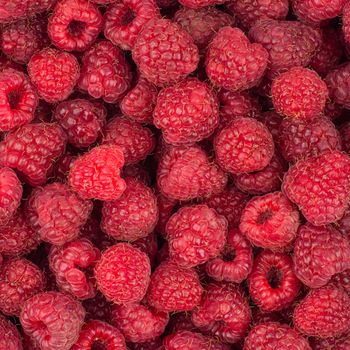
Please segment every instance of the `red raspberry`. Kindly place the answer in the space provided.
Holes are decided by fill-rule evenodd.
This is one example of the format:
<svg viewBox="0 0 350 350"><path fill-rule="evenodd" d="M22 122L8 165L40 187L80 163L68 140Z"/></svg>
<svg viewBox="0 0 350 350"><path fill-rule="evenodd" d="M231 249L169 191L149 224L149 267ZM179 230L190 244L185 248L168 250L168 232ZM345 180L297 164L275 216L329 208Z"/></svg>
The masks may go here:
<svg viewBox="0 0 350 350"><path fill-rule="evenodd" d="M231 284L209 284L206 289L200 304L192 313L192 320L195 326L204 331L209 332L223 341L230 343L237 343L245 334L251 321L251 314L249 305L238 286Z"/></svg>
<svg viewBox="0 0 350 350"><path fill-rule="evenodd" d="M2 350L21 350L23 349L22 344L21 337L15 325L11 322L1 315L0 316L0 339L2 340L1 345L0 344Z"/></svg>
<svg viewBox="0 0 350 350"><path fill-rule="evenodd" d="M18 316L25 300L43 290L45 286L44 276L41 270L35 265L26 259L20 258L15 258L7 261L1 266L0 279L0 310L6 315L14 315Z"/></svg>
<svg viewBox="0 0 350 350"><path fill-rule="evenodd" d="M149 286L147 299L150 305L160 311L167 312L172 312L189 311L195 308L200 302L203 290L199 280L198 274L192 269L185 269L180 267L169 261L165 261L160 264L153 273L151 277L151 281Z"/></svg>
<svg viewBox="0 0 350 350"><path fill-rule="evenodd" d="M0 52L0 71L11 68L12 69L22 72L24 71L23 66L14 62Z"/></svg>
<svg viewBox="0 0 350 350"><path fill-rule="evenodd" d="M102 321L109 322L111 321L112 316L111 311L112 313L112 304L106 300L106 299L102 294L98 292L94 298L82 301L82 303L86 311L86 320L91 320L98 319Z"/></svg>
<svg viewBox="0 0 350 350"><path fill-rule="evenodd" d="M41 185L45 183L52 169L53 163L57 159L64 153L66 142L66 136L61 128L57 124L39 123L37 124L28 124L20 127L7 134L5 138L0 144L0 165L14 168L22 174L26 182L33 186Z"/></svg>
<svg viewBox="0 0 350 350"><path fill-rule="evenodd" d="M344 108L340 105L329 99L328 100L325 107L324 114L327 117L332 120L334 120L338 118L343 114L344 110Z"/></svg>
<svg viewBox="0 0 350 350"><path fill-rule="evenodd" d="M226 246L225 246L221 255L211 260L206 263L206 273L211 277L218 281L225 281L229 282L240 283L246 279L251 271L253 263L253 257L252 248L249 241L246 238L238 229L231 229L228 233Z"/></svg>
<svg viewBox="0 0 350 350"><path fill-rule="evenodd" d="M133 242L132 243L133 247L134 246L143 252L146 253L150 260L151 266L153 266L155 261L156 256L158 251L158 248L157 235L153 232L148 235Z"/></svg>
<svg viewBox="0 0 350 350"><path fill-rule="evenodd" d="M57 292L44 292L37 294L24 302L21 312L20 319L24 332L28 334L31 338L37 342L41 350L69 350L78 338L80 330L84 322L85 311L79 302L68 295Z"/></svg>
<svg viewBox="0 0 350 350"><path fill-rule="evenodd" d="M340 134L343 148L349 155L350 153L350 122L346 122L346 123L342 125L339 131L340 131Z"/></svg>
<svg viewBox="0 0 350 350"><path fill-rule="evenodd" d="M171 260L182 267L193 267L204 263L210 259L218 256L225 244L227 229L227 220L222 216L217 214L217 212L205 205L196 205L182 208L170 218L166 226L166 232L169 245L169 251Z"/></svg>
<svg viewBox="0 0 350 350"><path fill-rule="evenodd" d="M348 269L338 274L333 276L330 283L336 286L336 287L344 289L350 296L350 269Z"/></svg>
<svg viewBox="0 0 350 350"><path fill-rule="evenodd" d="M78 148L84 148L89 146L96 142L101 132L106 119L106 110L102 104L94 103L84 99L73 99L75 100L65 101L58 104L54 113L54 117L60 124L67 134L69 143Z"/></svg>
<svg viewBox="0 0 350 350"><path fill-rule="evenodd" d="M98 287L108 300L110 300L117 304L121 304L141 301L144 296L145 296L150 279L151 269L149 259L147 255L131 245L127 243L119 243L103 251L101 258L95 266L95 276Z"/></svg>
<svg viewBox="0 0 350 350"><path fill-rule="evenodd" d="M317 156L311 157L306 160L301 160L289 169L284 178L282 186L283 191L291 201L297 204L302 213L309 222L315 225L325 225L339 220L343 215L348 205L350 194L350 158L345 154L338 151L328 151Z"/></svg>
<svg viewBox="0 0 350 350"><path fill-rule="evenodd" d="M136 163L134 164L128 165L123 167L122 172L122 177L124 178L128 177L132 177L141 181L145 184L147 185L151 184L151 175L145 167L144 164Z"/></svg>
<svg viewBox="0 0 350 350"><path fill-rule="evenodd" d="M159 10L154 0L145 0L141 1L135 0L124 0L121 2L117 2L109 6L106 11L105 16L104 33L106 38L110 40L113 44L118 45L124 50L132 50L139 34L146 23L153 18L159 18L160 16Z"/></svg>
<svg viewBox="0 0 350 350"><path fill-rule="evenodd" d="M167 197L161 194L160 193L157 197L158 208L159 212L159 218L156 227L156 231L164 236L165 236L165 230L166 224L169 219L176 209L178 203L176 200L170 199Z"/></svg>
<svg viewBox="0 0 350 350"><path fill-rule="evenodd" d="M171 84L183 79L197 68L199 57L198 50L191 37L181 26L166 19L151 19L143 28L136 40L132 53L133 58L141 73L150 82L160 86Z"/></svg>
<svg viewBox="0 0 350 350"><path fill-rule="evenodd" d="M350 298L345 291L329 286L313 290L295 307L293 318L296 329L309 336L313 336L323 338L337 337L349 331L350 329Z"/></svg>
<svg viewBox="0 0 350 350"><path fill-rule="evenodd" d="M103 231L117 240L133 241L145 237L154 230L158 219L158 212L157 199L152 190L141 181L133 178L129 178L125 178L126 188L121 197L113 201L104 202L102 210L102 217L101 226Z"/></svg>
<svg viewBox="0 0 350 350"><path fill-rule="evenodd" d="M312 344L313 346L312 350L325 350L323 349L332 350L346 350L350 348L350 336L349 334L339 338L321 339L317 338L313 340Z"/></svg>
<svg viewBox="0 0 350 350"><path fill-rule="evenodd" d="M53 183L43 187L39 187L33 191L29 199L26 204L27 214L27 218L34 229L39 233L42 240L52 244L61 245L78 237L81 228L86 222L92 210L92 202L82 199L65 184L57 183Z"/></svg>
<svg viewBox="0 0 350 350"><path fill-rule="evenodd" d="M156 142L151 130L135 121L125 118L116 116L109 121L104 130L104 136L103 143L105 144L118 146L123 151L125 162L125 164L134 164L146 158L154 150Z"/></svg>
<svg viewBox="0 0 350 350"><path fill-rule="evenodd" d="M31 58L27 67L30 79L36 88L41 98L50 103L55 103L65 100L73 91L79 77L80 68L77 59L71 54L50 48L45 49L36 53Z"/></svg>
<svg viewBox="0 0 350 350"><path fill-rule="evenodd" d="M120 170L124 164L124 158L122 150L118 146L112 145L103 145L94 148L77 159L74 162L71 168L68 178L69 185L84 199L88 199L92 198L102 200L114 200L120 197L124 191L126 187L125 181L120 176Z"/></svg>
<svg viewBox="0 0 350 350"><path fill-rule="evenodd" d="M113 306L113 322L121 331L125 337L126 340L135 343L141 343L153 340L159 336L162 335L169 320L169 315L165 312L157 311L141 304L135 304L117 305Z"/></svg>
<svg viewBox="0 0 350 350"><path fill-rule="evenodd" d="M163 194L171 199L184 200L184 201L199 198L208 197L212 195L220 193L225 187L227 182L227 176L207 155L199 146L192 146L188 147L171 147L167 149L160 160L158 168L157 181L158 187Z"/></svg>
<svg viewBox="0 0 350 350"><path fill-rule="evenodd" d="M174 145L191 144L202 140L210 136L219 124L219 107L217 99L215 95L207 84L194 78L190 78L170 87L165 88L159 93L154 111L154 123L156 127L162 130L163 137L166 142Z"/></svg>
<svg viewBox="0 0 350 350"><path fill-rule="evenodd" d="M271 160L274 153L274 145L272 135L264 125L255 119L246 117L237 117L215 137L214 144L214 149L218 163L224 170L234 174L257 171L261 170L267 166Z"/></svg>
<svg viewBox="0 0 350 350"><path fill-rule="evenodd" d="M206 67L206 72L213 85L224 88L231 91L238 91L248 89L257 85L264 74L268 63L268 52L259 44L252 44L241 30L237 28L227 27L223 27L217 33L209 45L205 63Z"/></svg>
<svg viewBox="0 0 350 350"><path fill-rule="evenodd" d="M69 151L66 151L66 153L56 161L55 166L53 173L53 176L57 182L60 182L65 183L71 167L74 162L77 158L77 156L73 156Z"/></svg>
<svg viewBox="0 0 350 350"><path fill-rule="evenodd" d="M295 239L299 225L299 212L282 192L273 192L263 196L255 197L248 203L242 213L240 225L240 229L254 245L265 248L278 250L287 247Z"/></svg>
<svg viewBox="0 0 350 350"><path fill-rule="evenodd" d="M300 334L293 329L286 325L275 322L269 322L257 325L252 328L249 333L245 340L244 346L244 350L255 350L259 348L266 350L289 350L293 348L300 350L312 350L307 340L303 338Z"/></svg>
<svg viewBox="0 0 350 350"><path fill-rule="evenodd" d="M209 6L214 5L218 5L223 3L227 1L225 0L179 0L180 4L181 4L186 7L193 8L195 9Z"/></svg>
<svg viewBox="0 0 350 350"><path fill-rule="evenodd" d="M78 82L78 86L81 90L85 91L94 98L101 98L108 103L114 103L123 96L130 87L131 83L132 75L131 69L122 51L111 43L108 41L104 40L97 43L85 52L82 58L82 65L81 74Z"/></svg>

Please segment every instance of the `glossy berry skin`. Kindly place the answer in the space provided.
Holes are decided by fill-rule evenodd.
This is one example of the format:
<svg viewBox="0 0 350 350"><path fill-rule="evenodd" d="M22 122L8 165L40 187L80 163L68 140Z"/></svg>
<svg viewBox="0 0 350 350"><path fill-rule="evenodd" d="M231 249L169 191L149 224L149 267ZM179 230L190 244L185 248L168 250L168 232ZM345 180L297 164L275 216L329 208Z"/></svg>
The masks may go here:
<svg viewBox="0 0 350 350"><path fill-rule="evenodd" d="M350 64L344 63L328 73L325 79L329 92L329 95L332 100L338 104L339 104L345 108L350 108L350 94L348 94L350 83Z"/></svg>
<svg viewBox="0 0 350 350"><path fill-rule="evenodd" d="M203 331L208 332L222 341L229 343L235 343L244 337L251 320L251 312L247 301L238 286L231 284L226 284L209 284L207 287L200 304L192 313L192 320L195 326L196 326Z"/></svg>
<svg viewBox="0 0 350 350"><path fill-rule="evenodd" d="M345 154L338 151L327 151L317 156L311 157L306 160L301 160L289 169L284 178L282 187L283 191L291 201L297 204L305 218L312 224L317 226L324 225L337 221L342 217L347 207L350 194L350 179L348 175L350 168L350 158Z"/></svg>
<svg viewBox="0 0 350 350"><path fill-rule="evenodd" d="M147 296L148 303L157 310L165 312L171 312L190 311L194 309L200 302L203 290L199 280L198 274L192 269L185 269L178 266L170 261L165 261L160 264L152 274Z"/></svg>
<svg viewBox="0 0 350 350"><path fill-rule="evenodd" d="M2 342L1 340L0 349L3 350L23 350L22 342L20 334L15 325L6 318L4 316L0 315L0 335Z"/></svg>
<svg viewBox="0 0 350 350"><path fill-rule="evenodd" d="M41 350L69 350L78 338L82 326L84 322L85 311L80 303L69 295L56 292L43 292L37 294L24 302L20 316L20 321L24 331L28 335L38 344Z"/></svg>
<svg viewBox="0 0 350 350"><path fill-rule="evenodd" d="M40 123L36 124L30 124L24 125L9 133L0 144L0 165L13 168L20 172L26 182L33 186L43 185L46 181L52 169L53 162L59 158L64 152L66 144L66 136L60 126L54 123Z"/></svg>
<svg viewBox="0 0 350 350"><path fill-rule="evenodd" d="M223 170L227 171L233 174L246 173L261 170L267 166L271 160L274 153L274 145L271 133L263 124L252 118L244 117L240 117L234 119L230 124L216 135L214 142L214 148L217 161Z"/></svg>
<svg viewBox="0 0 350 350"><path fill-rule="evenodd" d="M125 181L120 176L120 170L124 164L124 158L122 150L118 146L110 145L103 145L94 148L76 159L71 168L68 178L68 183L79 196L85 199L97 199L105 201L108 200L114 200L120 197L124 191L126 187Z"/></svg>
<svg viewBox="0 0 350 350"><path fill-rule="evenodd" d="M131 303L141 301L145 295L150 281L151 268L148 256L138 249L127 243L117 243L103 252L100 259L96 265L94 270L95 276L99 290L104 294L107 299L117 304Z"/></svg>
<svg viewBox="0 0 350 350"><path fill-rule="evenodd" d="M237 28L227 27L223 27L217 33L209 45L205 63L206 72L213 85L219 87L232 91L239 91L248 89L257 85L264 74L268 63L268 52L263 48L261 44L251 44L249 40L241 30Z"/></svg>
<svg viewBox="0 0 350 350"><path fill-rule="evenodd" d="M197 46L193 42L191 36L177 24L167 19L151 19L143 28L137 38L132 52L132 56L142 75L150 82L158 86L162 86L174 83L183 79L197 68L199 58ZM173 45L168 45L170 41Z"/></svg>

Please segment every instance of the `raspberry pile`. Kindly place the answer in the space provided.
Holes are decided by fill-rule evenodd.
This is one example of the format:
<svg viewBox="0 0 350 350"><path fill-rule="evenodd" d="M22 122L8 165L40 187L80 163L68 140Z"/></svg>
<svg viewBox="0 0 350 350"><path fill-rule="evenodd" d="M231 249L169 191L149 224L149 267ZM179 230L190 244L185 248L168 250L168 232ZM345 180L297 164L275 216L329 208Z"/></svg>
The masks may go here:
<svg viewBox="0 0 350 350"><path fill-rule="evenodd" d="M350 350L350 0L0 0L0 350Z"/></svg>

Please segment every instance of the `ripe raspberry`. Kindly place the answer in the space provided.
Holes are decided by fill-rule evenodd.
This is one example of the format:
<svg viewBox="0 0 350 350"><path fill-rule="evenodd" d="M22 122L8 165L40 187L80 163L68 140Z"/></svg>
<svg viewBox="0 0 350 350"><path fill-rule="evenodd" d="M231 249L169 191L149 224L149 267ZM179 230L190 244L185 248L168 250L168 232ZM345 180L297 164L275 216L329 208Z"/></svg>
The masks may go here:
<svg viewBox="0 0 350 350"><path fill-rule="evenodd" d="M218 163L224 170L234 174L257 171L261 170L267 166L271 160L274 153L274 145L272 135L264 125L255 119L246 117L240 117L235 119L215 137L214 144L214 149Z"/></svg>
<svg viewBox="0 0 350 350"><path fill-rule="evenodd" d="M299 212L282 192L273 192L263 196L255 197L249 202L243 211L239 227L241 231L254 245L265 248L278 250L287 247L295 239L299 225Z"/></svg>
<svg viewBox="0 0 350 350"><path fill-rule="evenodd" d="M332 350L346 350L350 348L350 336L349 334L342 337L334 339L335 338L325 339L321 339L317 338L312 341L313 348L311 349L316 350L325 350L323 349Z"/></svg>
<svg viewBox="0 0 350 350"><path fill-rule="evenodd" d="M106 117L106 110L102 104L94 103L84 99L76 99L67 101L59 103L54 112L54 117L65 131L67 134L69 143L78 148L83 148L88 147L94 143L95 143L99 136L105 123Z"/></svg>
<svg viewBox="0 0 350 350"><path fill-rule="evenodd" d="M57 159L64 153L66 142L66 136L61 128L57 124L41 123L36 124L30 124L24 125L6 135L4 140L0 144L0 165L14 168L22 174L25 181L34 186L42 185L46 182L48 176L52 170L53 162Z"/></svg>
<svg viewBox="0 0 350 350"><path fill-rule="evenodd" d="M22 344L21 337L15 325L4 317L5 316L0 315L0 338L2 341L0 346L2 350L21 350L23 349ZM1 7L1 2L0 5Z"/></svg>
<svg viewBox="0 0 350 350"><path fill-rule="evenodd" d="M119 199L126 187L125 181L120 176L120 170L124 164L124 158L122 150L118 146L112 145L103 145L94 148L74 161L68 177L68 183L79 196L85 199L111 200Z"/></svg>
<svg viewBox="0 0 350 350"><path fill-rule="evenodd" d="M209 6L214 5L218 5L223 3L227 1L225 0L179 0L179 3L186 7L193 8L195 9Z"/></svg>
<svg viewBox="0 0 350 350"><path fill-rule="evenodd" d="M340 131L340 133L343 149L345 151L349 154L350 154L350 122L345 122L341 127L339 131Z"/></svg>
<svg viewBox="0 0 350 350"><path fill-rule="evenodd" d="M101 258L95 266L95 276L98 287L108 300L110 300L117 304L121 304L141 301L144 296L145 296L150 279L151 269L149 259L147 255L131 245L127 243L119 243L103 251Z"/></svg>
<svg viewBox="0 0 350 350"><path fill-rule="evenodd" d="M36 88L40 97L51 104L65 100L72 92L79 78L80 68L77 59L71 54L50 48L47 48L34 54L30 60L27 67L30 79Z"/></svg>
<svg viewBox="0 0 350 350"><path fill-rule="evenodd" d="M106 38L111 41L115 45L119 45L122 50L132 50L139 34L146 23L153 18L159 18L160 16L159 10L154 0L145 0L141 1L135 0L123 0L123 2L117 2L109 6L106 11L105 16L104 33Z"/></svg>
<svg viewBox="0 0 350 350"><path fill-rule="evenodd" d="M259 44L252 44L241 30L237 28L227 27L223 27L217 33L209 45L205 63L206 67L206 72L213 85L224 88L231 91L237 91L249 89L257 85L264 74L268 63L268 52Z"/></svg>
<svg viewBox="0 0 350 350"><path fill-rule="evenodd" d="M125 164L134 164L146 158L154 150L156 142L151 130L132 120L125 118L116 116L109 121L104 130L104 134L103 143L105 144L118 146L123 151L125 162Z"/></svg>
<svg viewBox="0 0 350 350"><path fill-rule="evenodd" d="M318 226L328 224L337 221L342 217L348 205L350 194L350 158L345 154L338 151L328 151L317 156L311 157L306 160L301 160L289 169L284 178L282 186L283 191L292 202L296 203L304 216L310 223Z"/></svg>
<svg viewBox="0 0 350 350"><path fill-rule="evenodd" d="M148 303L153 307L160 311L167 312L172 312L189 311L195 308L200 302L203 290L199 280L198 274L192 269L185 269L180 267L169 261L165 261L160 264L152 274L147 297Z"/></svg>
<svg viewBox="0 0 350 350"><path fill-rule="evenodd" d="M229 343L237 343L245 334L251 321L251 314L249 305L238 286L231 284L208 284L200 305L192 312L192 320L195 326L206 332L209 332L223 341Z"/></svg>
<svg viewBox="0 0 350 350"><path fill-rule="evenodd" d="M161 86L174 83L185 78L185 77L196 69L199 61L198 49L194 43L190 35L177 24L167 19L151 19L143 28L136 40L132 53L133 58L141 73L147 80L156 85Z"/></svg>
<svg viewBox="0 0 350 350"><path fill-rule="evenodd" d="M183 147L169 147L163 154L158 166L157 183L160 190L164 195L172 199L187 201L196 198L210 197L212 195L220 193L225 187L227 182L227 176L207 155L204 150L197 146Z"/></svg>
<svg viewBox="0 0 350 350"><path fill-rule="evenodd" d="M78 82L78 86L81 90L85 91L94 98L101 98L108 103L114 103L123 96L130 87L131 83L132 75L131 69L122 51L116 47L109 41L104 40L97 43L85 52L82 58L82 65L81 74Z"/></svg>
<svg viewBox="0 0 350 350"><path fill-rule="evenodd" d="M300 350L312 350L307 340L303 338L300 334L293 329L286 325L275 322L269 322L256 325L250 331L248 335L245 340L244 346L244 350L255 350L259 348L266 350L288 350L294 348Z"/></svg>
<svg viewBox="0 0 350 350"><path fill-rule="evenodd" d="M110 323L112 316L111 311L112 313L112 304L108 301L106 299L102 294L98 292L94 298L85 300L82 301L82 304L86 311L86 320L92 320L97 319L106 322Z"/></svg>
<svg viewBox="0 0 350 350"><path fill-rule="evenodd" d="M296 329L309 336L313 336L322 338L337 337L349 331L350 329L350 298L345 291L329 286L313 290L295 307L293 318Z"/></svg>
<svg viewBox="0 0 350 350"><path fill-rule="evenodd" d="M29 298L44 289L45 285L44 275L38 267L26 259L20 258L15 258L7 261L1 266L0 279L0 311L6 315L19 315L23 303Z"/></svg>

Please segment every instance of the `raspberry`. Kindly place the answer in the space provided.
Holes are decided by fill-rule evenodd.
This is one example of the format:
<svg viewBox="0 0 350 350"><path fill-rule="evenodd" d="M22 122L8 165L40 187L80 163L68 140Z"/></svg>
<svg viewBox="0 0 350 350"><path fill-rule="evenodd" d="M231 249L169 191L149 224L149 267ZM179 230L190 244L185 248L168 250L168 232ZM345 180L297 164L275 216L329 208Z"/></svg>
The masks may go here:
<svg viewBox="0 0 350 350"><path fill-rule="evenodd" d="M350 335L346 335L344 336L336 339L332 338L328 339L316 339L312 342L313 346L313 350L325 350L323 349L332 350L347 350L350 346Z"/></svg>
<svg viewBox="0 0 350 350"><path fill-rule="evenodd" d="M334 120L338 118L343 114L344 110L342 106L329 99L326 103L325 109L324 111L324 115L328 117L329 119Z"/></svg>
<svg viewBox="0 0 350 350"><path fill-rule="evenodd" d="M119 148L123 151L125 162L125 164L134 164L146 158L155 148L155 139L150 129L141 125L138 122L121 117L114 117L109 121L104 130L104 138L103 143L106 144L119 146Z"/></svg>
<svg viewBox="0 0 350 350"><path fill-rule="evenodd" d="M276 349L283 350L288 350L293 348L300 350L312 350L307 340L303 338L300 334L293 329L286 325L275 322L267 322L269 323L264 323L254 326L250 331L245 341L244 346L244 350L254 350L259 348L266 350L272 350Z"/></svg>
<svg viewBox="0 0 350 350"><path fill-rule="evenodd" d="M29 298L44 289L45 285L44 276L41 270L35 265L26 259L20 258L15 258L7 261L1 266L0 279L0 310L6 315L19 315L23 303Z"/></svg>
<svg viewBox="0 0 350 350"><path fill-rule="evenodd" d="M181 26L166 19L151 19L143 28L137 38L132 52L132 56L141 73L147 80L156 85L161 86L174 83L183 79L197 68L199 57L198 50L191 37Z"/></svg>
<svg viewBox="0 0 350 350"><path fill-rule="evenodd" d="M242 213L240 224L240 229L254 245L265 248L278 250L287 247L295 239L299 225L299 213L294 206L282 192L273 192L263 196L255 197L249 201Z"/></svg>
<svg viewBox="0 0 350 350"><path fill-rule="evenodd" d="M106 119L106 110L102 104L94 103L84 99L75 99L73 100L61 102L56 108L54 112L54 117L60 124L67 134L69 143L78 148L84 148L89 146L96 142L101 132Z"/></svg>
<svg viewBox="0 0 350 350"><path fill-rule="evenodd" d="M78 82L78 86L81 90L85 91L94 98L101 98L108 103L114 103L123 96L130 87L131 84L132 74L130 67L122 51L111 43L109 41L103 40L93 45L91 48L84 52L82 59L82 65L81 74Z"/></svg>
<svg viewBox="0 0 350 350"><path fill-rule="evenodd" d="M36 124L29 124L22 126L17 129L12 131L6 135L5 139L0 144L0 165L14 168L22 174L26 182L33 186L41 185L45 183L52 169L53 163L58 158L64 153L66 142L66 136L61 128L57 124L41 123Z"/></svg>
<svg viewBox="0 0 350 350"><path fill-rule="evenodd" d="M128 165L122 168L122 177L124 178L128 177L132 177L139 180L143 182L145 184L150 186L151 182L150 174L143 164L137 163L129 165Z"/></svg>
<svg viewBox="0 0 350 350"><path fill-rule="evenodd" d="M98 292L94 298L85 300L82 303L86 311L86 320L92 320L96 319L107 322L111 322L110 321L112 317L111 311L112 313L112 304L106 300L106 299L102 294Z"/></svg>
<svg viewBox="0 0 350 350"><path fill-rule="evenodd" d="M279 135L279 130L281 122L284 120L280 115L273 111L269 111L262 113L260 117L258 115L258 120L264 124L268 129L272 135L275 142L277 143Z"/></svg>
<svg viewBox="0 0 350 350"><path fill-rule="evenodd" d="M322 338L337 337L349 331L350 329L350 319L349 315L350 309L350 298L345 291L329 286L327 286L322 288L311 291L295 308L293 318L296 329L309 336L313 336Z"/></svg>
<svg viewBox="0 0 350 350"><path fill-rule="evenodd" d="M338 287L344 289L349 295L350 293L350 269L349 269L333 276L330 283Z"/></svg>
<svg viewBox="0 0 350 350"><path fill-rule="evenodd" d="M237 28L227 27L223 27L217 33L209 45L205 63L206 72L213 85L224 88L231 91L238 91L248 89L257 85L264 74L268 63L268 52L259 44L252 44L241 30Z"/></svg>
<svg viewBox="0 0 350 350"><path fill-rule="evenodd" d="M92 198L102 200L114 200L120 198L126 187L125 181L120 176L120 170L124 164L124 158L122 150L118 146L112 145L102 145L94 148L76 159L71 168L68 178L68 183L82 198L87 199Z"/></svg>
<svg viewBox="0 0 350 350"><path fill-rule="evenodd" d="M350 179L349 175L350 169L350 158L346 155L338 151L327 151L317 156L311 157L306 160L301 160L289 169L284 178L282 186L283 191L292 202L296 203L305 217L310 223L318 226L328 224L339 220L343 215L347 207L350 196Z"/></svg>
<svg viewBox="0 0 350 350"><path fill-rule="evenodd" d="M21 350L23 349L22 344L21 337L15 325L11 322L1 315L0 316L0 336L2 340L1 347L2 350Z"/></svg>
<svg viewBox="0 0 350 350"><path fill-rule="evenodd" d="M153 232L148 235L133 242L132 241L132 245L142 251L142 252L146 253L150 260L151 266L153 266L155 261L156 256L158 251L158 245L157 238L156 234Z"/></svg>
<svg viewBox="0 0 350 350"><path fill-rule="evenodd" d="M157 199L152 190L141 181L133 178L125 178L126 188L120 198L116 200L103 203L101 227L103 231L114 238L118 240L134 241L140 238L145 237L154 230L158 219L158 214Z"/></svg>
<svg viewBox="0 0 350 350"><path fill-rule="evenodd" d="M214 132L219 123L219 109L218 102L215 95L210 89L208 85L196 79L191 78L171 87L165 88L159 93L154 111L154 123L157 128L162 129L162 133L164 140L168 143L175 145L190 144L199 141L208 137Z"/></svg>
<svg viewBox="0 0 350 350"><path fill-rule="evenodd" d="M249 241L245 237L238 229L231 229L228 233L227 238L227 242L220 256L208 261L206 264L206 273L211 277L218 281L225 281L229 282L240 283L247 278L251 271L253 263L253 257L252 248Z"/></svg>
<svg viewBox="0 0 350 350"><path fill-rule="evenodd" d="M218 5L223 3L227 0L179 0L180 4L181 4L186 7L197 9L198 8L214 5Z"/></svg>
<svg viewBox="0 0 350 350"><path fill-rule="evenodd" d="M345 122L341 127L339 131L340 131L340 134L342 142L343 150L350 154L350 122Z"/></svg>
<svg viewBox="0 0 350 350"><path fill-rule="evenodd" d="M154 0L145 0L141 1L135 0L123 0L123 2L118 2L109 6L106 11L105 16L104 33L106 38L110 40L113 44L118 45L124 50L132 50L139 34L146 23L151 19L160 17L159 10Z"/></svg>
<svg viewBox="0 0 350 350"><path fill-rule="evenodd" d="M35 295L24 302L20 316L20 321L24 331L38 344L41 350L69 350L78 338L80 330L84 322L85 311L79 302L68 295L57 292L43 292Z"/></svg>
<svg viewBox="0 0 350 350"><path fill-rule="evenodd" d="M65 100L72 92L78 80L80 72L79 64L76 58L71 54L50 48L47 48L34 54L30 60L27 67L30 79L36 88L40 97L51 104Z"/></svg>
<svg viewBox="0 0 350 350"><path fill-rule="evenodd" d="M227 220L222 216L217 214L215 210L205 205L195 205L182 208L170 218L166 226L166 233L169 246L170 259L180 266L189 268L199 265L219 255L225 244L227 229Z"/></svg>
<svg viewBox="0 0 350 350"><path fill-rule="evenodd" d="M141 301L144 296L145 296L150 279L151 269L149 259L147 255L131 245L127 243L119 243L109 248L102 253L101 258L95 266L95 276L99 290L105 295L107 299L117 304L121 304Z"/></svg>
<svg viewBox="0 0 350 350"><path fill-rule="evenodd" d="M191 318L191 314L187 312L182 312L184 313L177 313L170 315L170 319L167 328L167 330L170 334L173 333L184 330L191 331L195 332L197 329L193 324Z"/></svg>
<svg viewBox="0 0 350 350"><path fill-rule="evenodd" d="M0 52L0 71L2 71L6 69L13 69L22 72L24 71L23 66L12 61L7 57Z"/></svg>
<svg viewBox="0 0 350 350"><path fill-rule="evenodd" d="M169 261L165 261L160 264L152 274L148 292L147 299L150 305L160 311L167 312L172 312L189 311L195 308L200 302L203 290L199 280L198 274L192 269L185 269L180 267Z"/></svg>
<svg viewBox="0 0 350 350"><path fill-rule="evenodd" d="M117 305L113 306L113 322L121 331L125 337L126 340L135 343L141 343L153 340L163 333L169 320L169 315L165 312L157 311L141 304L135 303L137 304Z"/></svg>
<svg viewBox="0 0 350 350"><path fill-rule="evenodd" d="M223 341L229 343L237 343L245 334L251 321L251 314L249 305L238 286L231 284L209 284L207 287L200 304L192 313L192 320L195 326L204 331L209 332Z"/></svg>
<svg viewBox="0 0 350 350"><path fill-rule="evenodd" d="M158 169L157 180L158 187L163 194L171 199L184 200L184 201L196 198L210 197L212 195L220 193L225 187L227 182L227 176L207 155L204 150L197 146L183 147L170 147L164 153L159 163Z"/></svg>
<svg viewBox="0 0 350 350"><path fill-rule="evenodd" d="M214 149L218 163L224 170L234 174L257 171L261 170L267 166L271 160L274 153L274 145L272 135L264 125L255 119L246 117L240 117L235 119L215 137L214 144Z"/></svg>

